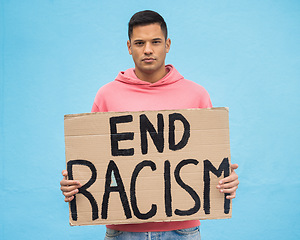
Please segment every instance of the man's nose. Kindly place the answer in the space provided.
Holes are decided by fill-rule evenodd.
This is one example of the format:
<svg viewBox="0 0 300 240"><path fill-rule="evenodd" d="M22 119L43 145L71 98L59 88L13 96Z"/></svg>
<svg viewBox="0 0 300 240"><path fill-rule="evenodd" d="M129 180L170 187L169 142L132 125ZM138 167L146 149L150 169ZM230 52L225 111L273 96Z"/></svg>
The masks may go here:
<svg viewBox="0 0 300 240"><path fill-rule="evenodd" d="M151 43L146 43L145 46L144 50L144 54L148 55L153 53L153 52L152 48Z"/></svg>

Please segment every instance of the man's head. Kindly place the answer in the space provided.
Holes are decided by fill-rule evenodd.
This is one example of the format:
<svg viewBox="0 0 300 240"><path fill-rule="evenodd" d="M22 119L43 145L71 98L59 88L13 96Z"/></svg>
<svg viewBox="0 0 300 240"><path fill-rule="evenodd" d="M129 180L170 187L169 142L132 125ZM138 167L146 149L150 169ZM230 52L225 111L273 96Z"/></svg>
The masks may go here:
<svg viewBox="0 0 300 240"><path fill-rule="evenodd" d="M158 23L160 26L163 32L166 40L168 35L167 31L167 27L165 22L162 16L156 12L149 10L144 10L146 11L141 11L134 14L131 18L128 25L128 36L130 41L131 39L132 34L134 26L143 26L155 23Z"/></svg>
<svg viewBox="0 0 300 240"><path fill-rule="evenodd" d="M142 11L134 14L129 23L129 40L127 41L127 45L129 53L132 57L135 64L135 72L138 78L145 81L154 83L166 75L165 63L166 53L168 53L171 45L171 40L167 36L167 31L166 24L162 17L158 13L151 11Z"/></svg>

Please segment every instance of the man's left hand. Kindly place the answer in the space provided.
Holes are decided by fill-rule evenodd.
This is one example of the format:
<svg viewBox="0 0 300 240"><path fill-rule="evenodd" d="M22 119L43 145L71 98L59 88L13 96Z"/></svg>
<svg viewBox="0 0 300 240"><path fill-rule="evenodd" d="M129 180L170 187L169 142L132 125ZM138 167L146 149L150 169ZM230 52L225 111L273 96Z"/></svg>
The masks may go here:
<svg viewBox="0 0 300 240"><path fill-rule="evenodd" d="M227 193L231 194L226 197L228 199L234 199L236 196L236 191L238 187L239 183L238 176L235 172L235 171L238 167L238 164L231 164L231 174L227 177L219 181L219 183L217 186L217 190L218 188L221 193Z"/></svg>

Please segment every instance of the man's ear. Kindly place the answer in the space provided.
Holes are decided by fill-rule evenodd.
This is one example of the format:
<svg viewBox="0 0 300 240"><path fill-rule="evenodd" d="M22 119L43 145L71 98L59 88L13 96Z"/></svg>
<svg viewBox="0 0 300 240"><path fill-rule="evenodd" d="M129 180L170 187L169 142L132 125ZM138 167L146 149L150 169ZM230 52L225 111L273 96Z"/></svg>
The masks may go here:
<svg viewBox="0 0 300 240"><path fill-rule="evenodd" d="M168 53L170 49L171 43L171 41L169 37L166 41L166 52Z"/></svg>
<svg viewBox="0 0 300 240"><path fill-rule="evenodd" d="M130 55L132 55L131 46L130 40L128 40L127 43L128 51Z"/></svg>

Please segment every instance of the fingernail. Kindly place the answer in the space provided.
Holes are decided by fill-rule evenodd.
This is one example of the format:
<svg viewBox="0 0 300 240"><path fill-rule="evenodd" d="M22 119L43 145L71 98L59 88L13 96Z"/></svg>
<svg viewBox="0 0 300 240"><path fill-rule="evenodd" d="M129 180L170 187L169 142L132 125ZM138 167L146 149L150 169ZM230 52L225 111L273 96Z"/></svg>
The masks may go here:
<svg viewBox="0 0 300 240"><path fill-rule="evenodd" d="M220 187L220 185L217 185L218 190Z"/></svg>
<svg viewBox="0 0 300 240"><path fill-rule="evenodd" d="M223 193L223 189L221 189L220 192Z"/></svg>
<svg viewBox="0 0 300 240"><path fill-rule="evenodd" d="M222 184L224 182L220 181L219 184Z"/></svg>

